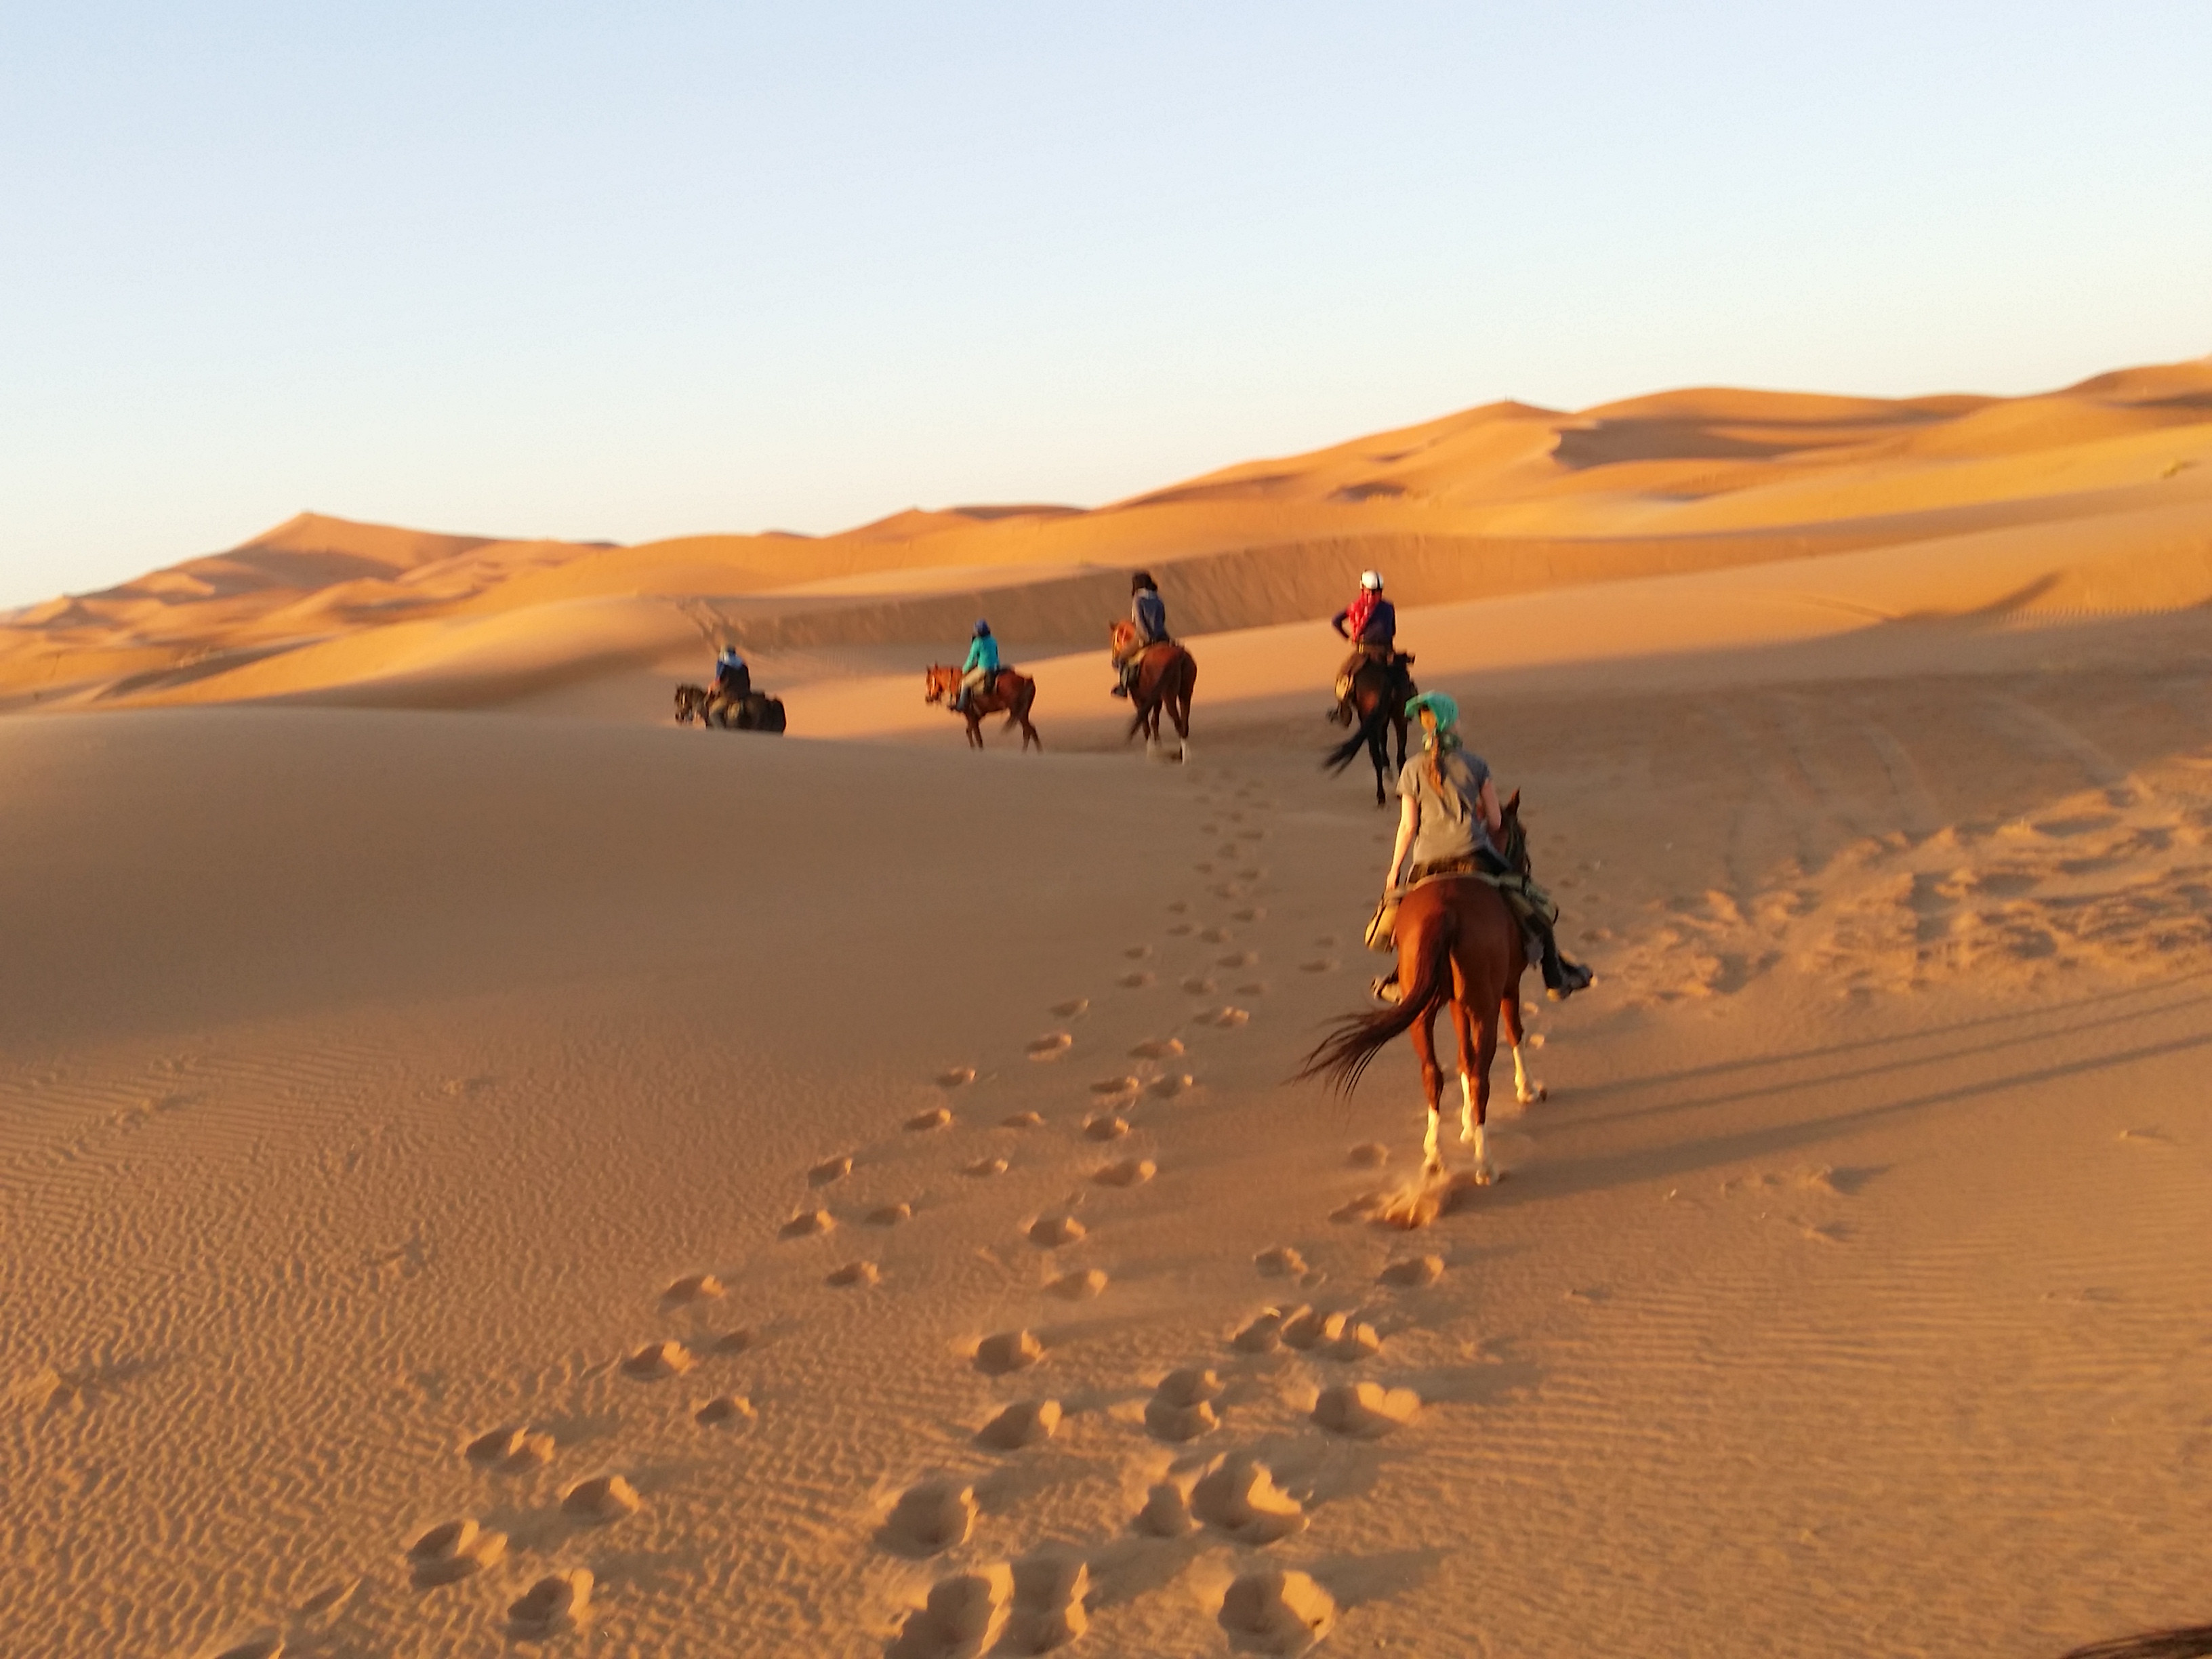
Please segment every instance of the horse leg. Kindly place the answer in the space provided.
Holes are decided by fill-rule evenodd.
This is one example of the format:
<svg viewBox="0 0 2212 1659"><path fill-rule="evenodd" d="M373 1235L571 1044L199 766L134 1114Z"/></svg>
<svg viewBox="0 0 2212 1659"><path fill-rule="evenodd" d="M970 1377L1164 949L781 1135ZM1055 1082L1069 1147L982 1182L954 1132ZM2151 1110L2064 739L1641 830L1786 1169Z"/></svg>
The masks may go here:
<svg viewBox="0 0 2212 1659"><path fill-rule="evenodd" d="M1429 1175L1440 1175L1444 1168L1439 1146L1441 1074L1436 1058L1433 1024L1436 1012L1432 1005L1413 1025L1411 1034L1421 1072L1426 1105L1426 1127L1424 1145L1424 1170Z"/></svg>
<svg viewBox="0 0 2212 1659"><path fill-rule="evenodd" d="M972 702L965 711L967 739L970 747L980 750L985 746L981 733L981 716Z"/></svg>
<svg viewBox="0 0 2212 1659"><path fill-rule="evenodd" d="M1513 973L1499 1005L1499 1021L1511 1049L1514 1066L1516 1101L1524 1105L1541 1102L1548 1097L1545 1085L1529 1076L1524 1056L1524 1028L1519 994L1519 972Z"/></svg>
<svg viewBox="0 0 2212 1659"><path fill-rule="evenodd" d="M1490 1069L1494 1056L1497 1033L1495 1015L1478 1022L1472 1012L1469 977L1455 962L1453 1016L1459 1047L1462 1095L1462 1142L1473 1149L1474 1163L1474 1175L1478 1184L1488 1185L1497 1178L1489 1158L1486 1142L1486 1109L1490 1090Z"/></svg>
<svg viewBox="0 0 2212 1659"><path fill-rule="evenodd" d="M1387 743L1385 732L1379 726L1373 731L1370 739L1370 757L1376 775L1376 805L1379 808L1387 805L1386 776Z"/></svg>

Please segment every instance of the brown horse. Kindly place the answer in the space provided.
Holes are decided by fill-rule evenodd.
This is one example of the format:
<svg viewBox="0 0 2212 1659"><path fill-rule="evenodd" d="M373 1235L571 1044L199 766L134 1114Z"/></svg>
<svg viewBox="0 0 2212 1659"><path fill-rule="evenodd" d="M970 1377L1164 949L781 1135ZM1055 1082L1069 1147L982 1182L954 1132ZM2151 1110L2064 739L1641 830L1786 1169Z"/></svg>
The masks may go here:
<svg viewBox="0 0 2212 1659"><path fill-rule="evenodd" d="M1407 703L1419 693L1411 675L1397 664L1383 664L1370 659L1362 663L1352 680L1348 701L1358 725L1352 736L1332 750L1323 764L1334 774L1347 768L1364 747L1370 753L1375 770L1377 806L1387 804L1386 781L1397 774L1387 774L1387 733L1395 728L1398 772L1402 773L1406 762L1409 721L1406 711Z"/></svg>
<svg viewBox="0 0 2212 1659"><path fill-rule="evenodd" d="M1178 735L1182 759L1188 761L1189 712L1197 674L1195 660L1181 643L1164 640L1145 648L1137 659L1137 675L1130 693L1134 715L1124 741L1142 731L1146 734L1148 753L1158 750L1162 712L1170 716ZM1125 618L1114 623L1110 633L1112 653L1117 662L1123 661L1138 638L1133 623Z"/></svg>
<svg viewBox="0 0 2212 1659"><path fill-rule="evenodd" d="M975 690L963 710L969 746L979 750L985 746L980 728L981 720L988 714L1006 713L1005 730L1018 723L1022 730L1024 751L1033 743L1042 750L1042 740L1028 716L1036 692L1035 680L1011 668L1000 668L991 681ZM925 702L951 703L959 690L963 673L957 665L933 664L926 672Z"/></svg>
<svg viewBox="0 0 2212 1659"><path fill-rule="evenodd" d="M1491 1068L1501 1022L1514 1053L1517 1097L1525 1103L1544 1099L1546 1089L1528 1078L1522 1056L1523 1034L1518 987L1528 963L1522 929L1498 888L1474 876L1455 876L1419 883L1404 895L1395 930L1403 997L1397 1006L1371 1015L1349 1017L1308 1056L1297 1077L1324 1076L1339 1092L1350 1092L1380 1049L1410 1030L1421 1069L1427 1112L1424 1167L1431 1176L1443 1170L1439 1145L1442 1075L1436 1057L1433 1024L1449 999L1458 1042L1462 1091L1462 1140L1474 1149L1475 1180L1485 1184L1496 1178L1485 1139ZM1503 809L1502 842L1509 861L1525 875L1528 866L1517 790Z"/></svg>
<svg viewBox="0 0 2212 1659"><path fill-rule="evenodd" d="M689 726L695 718L704 726L781 733L786 730L787 714L781 700L756 690L742 699L720 698L706 688L687 684L676 687L673 712L678 724Z"/></svg>

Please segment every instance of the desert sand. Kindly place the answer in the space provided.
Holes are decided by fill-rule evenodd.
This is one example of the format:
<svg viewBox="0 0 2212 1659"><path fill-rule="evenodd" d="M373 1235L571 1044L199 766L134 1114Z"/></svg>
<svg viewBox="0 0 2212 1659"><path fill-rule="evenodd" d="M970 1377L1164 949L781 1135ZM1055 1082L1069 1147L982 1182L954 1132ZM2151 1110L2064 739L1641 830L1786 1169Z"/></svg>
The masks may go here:
<svg viewBox="0 0 2212 1659"><path fill-rule="evenodd" d="M2212 1618L2212 360L2113 374L2043 398L1888 402L1702 389L1571 414L1504 404L1087 511L1036 507L908 514L841 537L708 537L635 549L434 535L305 516L239 549L0 621L0 1655L1275 1654L2033 1655ZM1364 564L1386 569L1419 678L1461 698L1472 742L1525 798L1536 859L1600 984L1564 1006L1525 986L1545 1102L1492 1096L1502 1183L1421 1182L1419 1079L1401 1044L1348 1101L1285 1078L1382 965L1359 945L1393 827L1365 768L1323 775L1334 610ZM1160 765L1125 747L1100 645L1141 562L1201 664L1190 758ZM982 609L1037 679L1045 755L971 754L920 684ZM735 637L792 715L785 739L673 727L667 697ZM1439 1212L1410 1231L1376 1218L1408 1193Z"/></svg>

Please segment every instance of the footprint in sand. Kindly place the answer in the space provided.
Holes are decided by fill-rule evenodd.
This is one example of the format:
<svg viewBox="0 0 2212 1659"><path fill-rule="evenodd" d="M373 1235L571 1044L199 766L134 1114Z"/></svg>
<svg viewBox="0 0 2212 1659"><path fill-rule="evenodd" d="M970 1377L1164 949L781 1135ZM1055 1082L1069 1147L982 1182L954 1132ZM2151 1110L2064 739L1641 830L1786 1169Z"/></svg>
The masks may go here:
<svg viewBox="0 0 2212 1659"><path fill-rule="evenodd" d="M898 1636L886 1650L886 1659L967 1659L993 1648L1010 1618L1013 1587L1010 1568L1000 1563L943 1580L931 1588L925 1606L908 1613Z"/></svg>
<svg viewBox="0 0 2212 1659"><path fill-rule="evenodd" d="M1231 1005L1202 1013L1195 1017L1200 1023L1222 1029L1234 1029L1248 1024L1250 1017L1249 1011Z"/></svg>
<svg viewBox="0 0 2212 1659"><path fill-rule="evenodd" d="M476 1520L465 1518L441 1523L422 1533L410 1546L406 1553L414 1583L419 1589L453 1583L498 1561L506 1553L507 1538L502 1533L483 1529Z"/></svg>
<svg viewBox="0 0 2212 1659"><path fill-rule="evenodd" d="M1167 1098L1176 1097L1194 1085L1194 1079L1189 1073L1170 1073L1156 1079L1146 1086L1146 1092L1156 1097Z"/></svg>
<svg viewBox="0 0 2212 1659"><path fill-rule="evenodd" d="M673 1281L663 1290L661 1299L663 1303L673 1306L723 1298L726 1290L716 1276L708 1272L684 1276Z"/></svg>
<svg viewBox="0 0 2212 1659"><path fill-rule="evenodd" d="M1090 1589L1087 1564L1079 1558L1055 1553L1034 1556L1012 1563L1013 1604L996 1650L1024 1655L1042 1655L1068 1644L1088 1630L1088 1613L1085 1604Z"/></svg>
<svg viewBox="0 0 2212 1659"><path fill-rule="evenodd" d="M1334 971L1340 964L1333 959L1321 957L1298 963L1299 971L1310 974L1319 974Z"/></svg>
<svg viewBox="0 0 2212 1659"><path fill-rule="evenodd" d="M1312 1421L1329 1432L1350 1437L1375 1438L1412 1420L1419 1409L1419 1398L1410 1389L1388 1389L1374 1382L1363 1382L1334 1386L1322 1391L1311 1414Z"/></svg>
<svg viewBox="0 0 2212 1659"><path fill-rule="evenodd" d="M749 1399L742 1395L723 1395L702 1402L694 1411L695 1420L703 1425L716 1426L751 1420L757 1417L756 1408Z"/></svg>
<svg viewBox="0 0 2212 1659"><path fill-rule="evenodd" d="M510 1604L507 1612L511 1634L521 1639L540 1641L580 1626L587 1616L594 1579L588 1569L579 1568L540 1577L524 1595Z"/></svg>
<svg viewBox="0 0 2212 1659"><path fill-rule="evenodd" d="M811 1166L808 1172L809 1185L817 1188L835 1183L850 1175L854 1162L850 1156L839 1156L825 1159Z"/></svg>
<svg viewBox="0 0 2212 1659"><path fill-rule="evenodd" d="M1149 1039L1138 1044L1130 1051L1133 1057L1154 1060L1162 1060L1181 1055L1184 1051L1184 1045L1177 1039L1169 1037Z"/></svg>
<svg viewBox="0 0 2212 1659"><path fill-rule="evenodd" d="M1086 1012L1090 1005L1088 998L1074 998L1052 1005L1048 1012L1060 1018L1075 1018Z"/></svg>
<svg viewBox="0 0 2212 1659"><path fill-rule="evenodd" d="M1189 906L1188 901L1178 900L1170 903L1166 908L1170 914L1181 915L1188 912Z"/></svg>
<svg viewBox="0 0 2212 1659"><path fill-rule="evenodd" d="M1149 958L1152 953L1152 947L1149 945L1139 945L1123 949L1122 954L1126 957L1132 960L1142 960Z"/></svg>
<svg viewBox="0 0 2212 1659"><path fill-rule="evenodd" d="M1108 1275L1100 1269L1087 1269L1070 1273L1051 1281L1045 1285L1047 1292L1062 1299L1073 1301L1094 1298L1103 1291L1109 1282Z"/></svg>
<svg viewBox="0 0 2212 1659"><path fill-rule="evenodd" d="M1269 1569L1244 1574L1233 1581L1225 1593L1218 1620L1235 1650L1285 1656L1301 1655L1323 1639L1333 1627L1336 1616L1335 1602L1325 1589L1304 1572Z"/></svg>
<svg viewBox="0 0 2212 1659"><path fill-rule="evenodd" d="M1299 1252L1293 1246L1273 1247L1258 1254L1255 1258L1255 1264L1261 1275L1267 1277L1301 1277L1307 1272L1307 1264Z"/></svg>
<svg viewBox="0 0 2212 1659"><path fill-rule="evenodd" d="M1070 1033L1057 1031L1042 1035L1026 1044L1025 1052L1032 1061L1049 1061L1060 1058L1072 1047L1073 1038Z"/></svg>
<svg viewBox="0 0 2212 1659"><path fill-rule="evenodd" d="M1162 1379L1144 1410L1147 1431L1162 1441L1178 1443L1194 1439L1218 1425L1219 1419L1212 1403L1222 1393L1222 1384L1214 1372L1205 1368L1188 1368L1172 1372Z"/></svg>
<svg viewBox="0 0 2212 1659"><path fill-rule="evenodd" d="M1272 1469L1248 1451L1231 1453L1217 1461L1194 1483L1190 1494L1190 1510L1198 1520L1249 1546L1267 1546L1303 1530L1307 1524L1302 1504L1275 1484Z"/></svg>
<svg viewBox="0 0 2212 1659"><path fill-rule="evenodd" d="M1284 1309L1267 1308L1237 1332L1232 1339L1232 1346L1241 1352L1250 1353L1265 1353L1275 1352L1281 1346L1281 1331L1286 1316Z"/></svg>
<svg viewBox="0 0 2212 1659"><path fill-rule="evenodd" d="M1028 1228L1026 1236L1031 1243L1042 1249L1055 1249L1079 1241L1085 1236L1087 1229L1073 1216L1061 1214L1040 1217Z"/></svg>
<svg viewBox="0 0 2212 1659"><path fill-rule="evenodd" d="M977 1512L972 1488L952 1480L942 1479L921 1482L901 1495L876 1536L878 1546L890 1553L914 1559L924 1559L965 1543L972 1533Z"/></svg>
<svg viewBox="0 0 2212 1659"><path fill-rule="evenodd" d="M879 1284L882 1272L873 1261L861 1260L842 1265L826 1276L824 1282L830 1286L838 1288L866 1288Z"/></svg>
<svg viewBox="0 0 2212 1659"><path fill-rule="evenodd" d="M909 1133L926 1133L945 1127L953 1122L953 1115L947 1108L936 1107L915 1115L905 1121L902 1127Z"/></svg>
<svg viewBox="0 0 2212 1659"><path fill-rule="evenodd" d="M1090 1091L1093 1095L1106 1096L1116 1096L1135 1093L1140 1086L1139 1079L1132 1075L1120 1075L1100 1079L1090 1085Z"/></svg>
<svg viewBox="0 0 2212 1659"><path fill-rule="evenodd" d="M1096 1183L1119 1188L1129 1188L1149 1182L1157 1173L1157 1164L1149 1159L1129 1158L1103 1166L1093 1173L1091 1179Z"/></svg>
<svg viewBox="0 0 2212 1659"><path fill-rule="evenodd" d="M1220 944L1228 942L1231 936L1227 931L1218 927L1210 927L1201 931L1198 935L1200 941L1209 944Z"/></svg>
<svg viewBox="0 0 2212 1659"><path fill-rule="evenodd" d="M1170 937L1181 937L1188 935L1193 931L1191 923L1187 922L1179 922L1170 926L1166 931Z"/></svg>
<svg viewBox="0 0 2212 1659"><path fill-rule="evenodd" d="M729 1356L744 1352L753 1346L756 1334L749 1328L741 1328L724 1334L715 1338L711 1345L713 1352L718 1355Z"/></svg>
<svg viewBox="0 0 2212 1659"><path fill-rule="evenodd" d="M471 1462L507 1474L522 1473L550 1463L556 1449L554 1437L550 1432L533 1431L525 1425L509 1423L475 1437L465 1447L465 1455Z"/></svg>
<svg viewBox="0 0 2212 1659"><path fill-rule="evenodd" d="M1346 1161L1351 1167L1364 1169L1380 1169L1388 1163L1389 1149L1385 1143L1368 1142L1354 1146L1347 1153Z"/></svg>
<svg viewBox="0 0 2212 1659"><path fill-rule="evenodd" d="M1399 1288L1425 1288L1438 1282L1444 1273L1444 1265L1440 1256L1425 1255L1394 1261L1386 1266L1378 1275L1379 1282Z"/></svg>
<svg viewBox="0 0 2212 1659"><path fill-rule="evenodd" d="M1133 989L1147 988L1155 981L1155 975L1148 972L1139 971L1122 975L1116 982L1123 988Z"/></svg>
<svg viewBox="0 0 2212 1659"><path fill-rule="evenodd" d="M1031 1367L1044 1358L1044 1348L1034 1334L1026 1329L988 1334L977 1344L972 1358L975 1368L987 1375L1006 1375Z"/></svg>
<svg viewBox="0 0 2212 1659"><path fill-rule="evenodd" d="M562 1504L563 1512L576 1519L595 1523L610 1523L636 1513L643 1502L633 1486L622 1474L615 1474L590 1478L570 1487L563 1495Z"/></svg>
<svg viewBox="0 0 2212 1659"><path fill-rule="evenodd" d="M975 1436L975 1443L994 1450L1014 1451L1045 1443L1055 1433L1062 1417L1062 1408L1057 1401L1048 1399L1009 1405L991 1419Z"/></svg>
<svg viewBox="0 0 2212 1659"><path fill-rule="evenodd" d="M964 1086L975 1081L976 1072L973 1066L959 1066L939 1073L934 1080L936 1086L949 1091Z"/></svg>
<svg viewBox="0 0 2212 1659"><path fill-rule="evenodd" d="M1268 986L1263 981L1249 981L1232 988L1237 994L1252 997L1266 994Z"/></svg>
<svg viewBox="0 0 2212 1659"><path fill-rule="evenodd" d="M780 1236L787 1240L826 1234L835 1229L835 1218L825 1210L811 1210L796 1212L780 1230Z"/></svg>
<svg viewBox="0 0 2212 1659"><path fill-rule="evenodd" d="M863 1218L866 1224L879 1227L887 1227L899 1224L911 1218L913 1212L911 1206L902 1202L877 1207L870 1211Z"/></svg>
<svg viewBox="0 0 2212 1659"><path fill-rule="evenodd" d="M1190 1513L1188 1497L1183 1488L1172 1481L1164 1481L1151 1486L1145 1504L1133 1522L1135 1529L1152 1536L1169 1539L1182 1538L1194 1530L1196 1525Z"/></svg>
<svg viewBox="0 0 2212 1659"><path fill-rule="evenodd" d="M1001 1120L1000 1127L1015 1130L1025 1130L1039 1127L1044 1122L1041 1114L1034 1110L1027 1110L1012 1115Z"/></svg>
<svg viewBox="0 0 2212 1659"><path fill-rule="evenodd" d="M1005 1173L1010 1165L1006 1158L995 1157L988 1157L963 1166L963 1174L972 1178L989 1178Z"/></svg>
<svg viewBox="0 0 2212 1659"><path fill-rule="evenodd" d="M1338 943L1337 936L1331 934L1325 934L1315 937L1314 944L1318 947L1325 950L1334 948Z"/></svg>
<svg viewBox="0 0 2212 1659"><path fill-rule="evenodd" d="M1264 908L1255 906L1239 909L1232 914L1232 919L1245 923L1253 923L1264 920L1267 913Z"/></svg>
<svg viewBox="0 0 2212 1659"><path fill-rule="evenodd" d="M1085 1138L1096 1141L1109 1140L1124 1136L1129 1132L1129 1124L1120 1116L1109 1114L1092 1117L1084 1125Z"/></svg>
<svg viewBox="0 0 2212 1659"><path fill-rule="evenodd" d="M1216 867L1211 861L1202 861L1194 865L1193 869L1200 874L1212 874Z"/></svg>
<svg viewBox="0 0 2212 1659"><path fill-rule="evenodd" d="M1217 984L1212 979L1200 975L1194 975L1181 981L1181 988L1185 993L1194 995L1208 995L1214 992Z"/></svg>
<svg viewBox="0 0 2212 1659"><path fill-rule="evenodd" d="M619 1366L623 1374L634 1380L647 1382L659 1381L684 1374L696 1364L695 1358L683 1344L670 1339L646 1344L625 1357Z"/></svg>
<svg viewBox="0 0 2212 1659"><path fill-rule="evenodd" d="M1248 967L1255 963L1258 960L1257 953L1249 951L1230 952L1217 959L1215 966L1231 969Z"/></svg>

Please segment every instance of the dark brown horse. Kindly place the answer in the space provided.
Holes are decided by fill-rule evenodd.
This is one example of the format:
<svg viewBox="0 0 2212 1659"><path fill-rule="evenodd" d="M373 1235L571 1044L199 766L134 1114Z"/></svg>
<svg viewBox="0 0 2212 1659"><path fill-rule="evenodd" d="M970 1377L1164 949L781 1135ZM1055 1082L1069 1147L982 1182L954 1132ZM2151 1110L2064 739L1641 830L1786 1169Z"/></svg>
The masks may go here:
<svg viewBox="0 0 2212 1659"><path fill-rule="evenodd" d="M1411 675L1400 665L1364 660L1352 678L1347 700L1358 725L1353 735L1331 751L1324 763L1332 773L1341 773L1364 748L1370 752L1375 771L1377 806L1387 804L1386 783L1398 774L1386 772L1388 757L1387 734L1395 728L1398 773L1405 767L1409 721L1406 711L1407 703L1419 693Z"/></svg>
<svg viewBox="0 0 2212 1659"><path fill-rule="evenodd" d="M756 690L741 699L720 698L705 687L687 684L677 686L674 700L674 715L678 725L688 725L696 718L705 726L781 733L786 730L787 714L781 700Z"/></svg>
<svg viewBox="0 0 2212 1659"><path fill-rule="evenodd" d="M1306 1058L1298 1077L1322 1076L1340 1092L1350 1092L1380 1049L1410 1030L1421 1069L1427 1112L1424 1168L1433 1176L1443 1170L1439 1144L1442 1074L1437 1060L1432 1025L1449 1000L1458 1040L1462 1094L1462 1141L1474 1148L1475 1180L1485 1184L1495 1177L1485 1140L1490 1071L1501 1022L1514 1052L1517 1097L1526 1103L1544 1098L1545 1090L1528 1078L1522 1058L1523 1031L1518 988L1528 964L1522 929L1497 887L1472 875L1422 882L1406 893L1398 910L1395 937L1402 996L1397 1006L1371 1015L1349 1017ZM1526 839L1518 820L1518 791L1504 806L1500 841L1513 867L1528 873Z"/></svg>
<svg viewBox="0 0 2212 1659"><path fill-rule="evenodd" d="M1159 742L1162 713L1170 716L1178 734L1181 758L1188 761L1189 714L1197 672L1195 660L1181 643L1165 640L1146 648L1137 659L1137 674L1130 692L1134 714L1126 738L1146 732L1148 752L1157 751ZM1110 632L1114 659L1122 661L1138 637L1133 623L1124 618L1115 623Z"/></svg>
<svg viewBox="0 0 2212 1659"><path fill-rule="evenodd" d="M979 726L986 715L1002 713L1007 715L1004 730L1018 723L1022 730L1024 751L1033 743L1042 750L1042 740L1028 716L1036 692L1034 680L1011 668L1000 668L991 680L977 689L960 712L965 714L969 745L978 750L985 746ZM933 665L926 671L925 701L929 703L949 702L957 695L963 675L962 669L953 665Z"/></svg>

